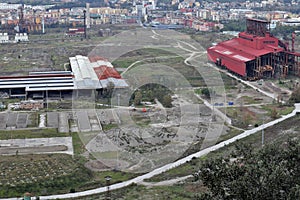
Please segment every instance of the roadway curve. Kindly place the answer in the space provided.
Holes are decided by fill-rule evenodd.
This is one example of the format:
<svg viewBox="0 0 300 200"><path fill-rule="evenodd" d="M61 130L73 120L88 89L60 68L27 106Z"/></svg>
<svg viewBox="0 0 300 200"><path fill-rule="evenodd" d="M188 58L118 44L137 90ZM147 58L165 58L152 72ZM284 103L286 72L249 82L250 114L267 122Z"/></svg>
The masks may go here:
<svg viewBox="0 0 300 200"><path fill-rule="evenodd" d="M295 108L293 112L280 118L252 129L244 132L228 140L222 142L213 146L207 148L195 153L188 156L172 163L167 164L150 172L127 181L111 185L109 187L110 190L114 190L123 188L132 184L142 183L145 180L179 166L191 160L195 157L198 158L205 155L209 153L217 150L236 141L246 137L260 131L264 129L272 126L296 115L296 113L300 112L300 104L295 104ZM40 200L53 199L63 199L76 198L80 197L93 195L105 192L109 189L105 187L98 188L81 192L64 194L56 195L44 196L40 196ZM270 98L276 99L276 95L268 93L254 86L248 82L240 80L245 84L262 93L267 96L272 97ZM195 56L198 53L203 53L201 52L197 52L193 50L183 49L190 52L192 54L185 60L188 65L188 60ZM221 70L216 67L210 66L215 68L216 70L221 71L234 78L238 79L238 78L227 72ZM5 199L0 199L1 200L20 200L20 198L7 198ZM183 48L179 43L179 48ZM158 34L153 31L154 34L158 35Z"/></svg>
<svg viewBox="0 0 300 200"><path fill-rule="evenodd" d="M209 153L217 150L236 141L246 137L260 131L264 129L272 126L296 115L296 113L300 112L300 104L295 104L295 108L291 114L285 115L280 118L250 130L248 130L230 139L210 147L190 155L175 162L166 165L156 169L148 173L135 178L130 180L115 184L109 186L109 189L112 190L119 189L130 185L134 183L142 183L144 179L148 179L156 175L158 175L164 172L179 166L191 160L195 157L198 158L205 155ZM107 191L107 187L102 187L95 189L81 192L65 194L58 195L44 196L40 196L40 199L62 199L75 198L97 194L102 193ZM9 198L8 200L19 200L19 198Z"/></svg>

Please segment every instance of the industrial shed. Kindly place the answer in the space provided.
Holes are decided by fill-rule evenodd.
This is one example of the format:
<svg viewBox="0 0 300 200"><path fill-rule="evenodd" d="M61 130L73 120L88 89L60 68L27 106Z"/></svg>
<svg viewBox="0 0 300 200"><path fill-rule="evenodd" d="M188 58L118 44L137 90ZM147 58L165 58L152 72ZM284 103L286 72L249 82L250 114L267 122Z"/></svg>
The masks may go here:
<svg viewBox="0 0 300 200"><path fill-rule="evenodd" d="M292 48L290 49L288 44L281 41L270 33L268 29L268 23L267 21L252 19L247 19L247 31L239 33L238 37L227 41L224 41L207 49L207 53L208 59L217 65L225 68L237 75L249 80L256 80L262 78L269 78L284 77L289 74L299 75L300 64L299 53L294 52L294 39L292 42Z"/></svg>
<svg viewBox="0 0 300 200"><path fill-rule="evenodd" d="M7 93L9 97L38 99L45 98L63 98L66 96L70 97L75 92L87 90L86 91L96 90L101 93L103 89L107 88L109 81L113 83L115 88L126 88L128 85L125 80L121 78L120 74L115 70L110 62L100 57L95 57L91 58L84 56L79 55L69 58L71 69L70 71L58 71L36 72L31 72L25 76L0 76L0 93Z"/></svg>

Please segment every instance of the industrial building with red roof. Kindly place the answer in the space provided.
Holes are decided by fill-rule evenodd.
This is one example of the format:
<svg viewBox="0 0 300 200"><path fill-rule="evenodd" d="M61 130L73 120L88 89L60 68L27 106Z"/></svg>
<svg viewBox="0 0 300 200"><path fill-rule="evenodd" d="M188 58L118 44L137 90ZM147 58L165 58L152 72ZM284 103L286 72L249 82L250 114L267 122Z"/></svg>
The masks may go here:
<svg viewBox="0 0 300 200"><path fill-rule="evenodd" d="M268 23L267 21L252 19L247 19L247 31L239 33L238 37L230 40L219 43L218 44L207 49L207 55L209 60L220 66L224 67L233 73L249 80L256 80L261 78L280 77L290 74L299 75L299 53L295 53L293 47L290 51L288 45L281 41L269 33L268 28Z"/></svg>
<svg viewBox="0 0 300 200"><path fill-rule="evenodd" d="M57 96L61 98L65 94L80 90L101 90L106 89L109 83L113 83L115 88L126 88L128 85L125 80L121 78L120 74L115 70L111 63L107 60L98 56L89 58L89 57L79 55L69 58L71 69L70 71L59 71L37 72L30 72L29 75L19 76L0 76L0 93L6 93L9 97L28 98L43 98L47 95Z"/></svg>

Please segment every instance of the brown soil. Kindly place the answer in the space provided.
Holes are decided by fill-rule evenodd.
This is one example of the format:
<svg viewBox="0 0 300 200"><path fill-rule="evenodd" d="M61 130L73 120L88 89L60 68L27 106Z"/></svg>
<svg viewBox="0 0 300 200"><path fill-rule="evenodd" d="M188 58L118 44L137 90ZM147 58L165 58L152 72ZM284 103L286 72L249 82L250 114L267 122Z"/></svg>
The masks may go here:
<svg viewBox="0 0 300 200"><path fill-rule="evenodd" d="M85 167L93 171L105 171L109 169L109 167L108 167L101 162L97 160L90 160L92 161L87 161L89 162L85 163Z"/></svg>

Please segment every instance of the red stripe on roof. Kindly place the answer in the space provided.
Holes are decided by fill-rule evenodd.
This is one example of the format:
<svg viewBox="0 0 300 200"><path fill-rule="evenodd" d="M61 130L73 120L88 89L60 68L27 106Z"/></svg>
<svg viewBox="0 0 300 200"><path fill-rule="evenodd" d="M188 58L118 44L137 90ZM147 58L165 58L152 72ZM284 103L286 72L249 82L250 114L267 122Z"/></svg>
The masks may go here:
<svg viewBox="0 0 300 200"><path fill-rule="evenodd" d="M99 80L103 80L108 78L112 78L121 79L121 76L120 75L114 68L103 65L102 65L98 67L95 67L94 69L95 73L96 73Z"/></svg>

